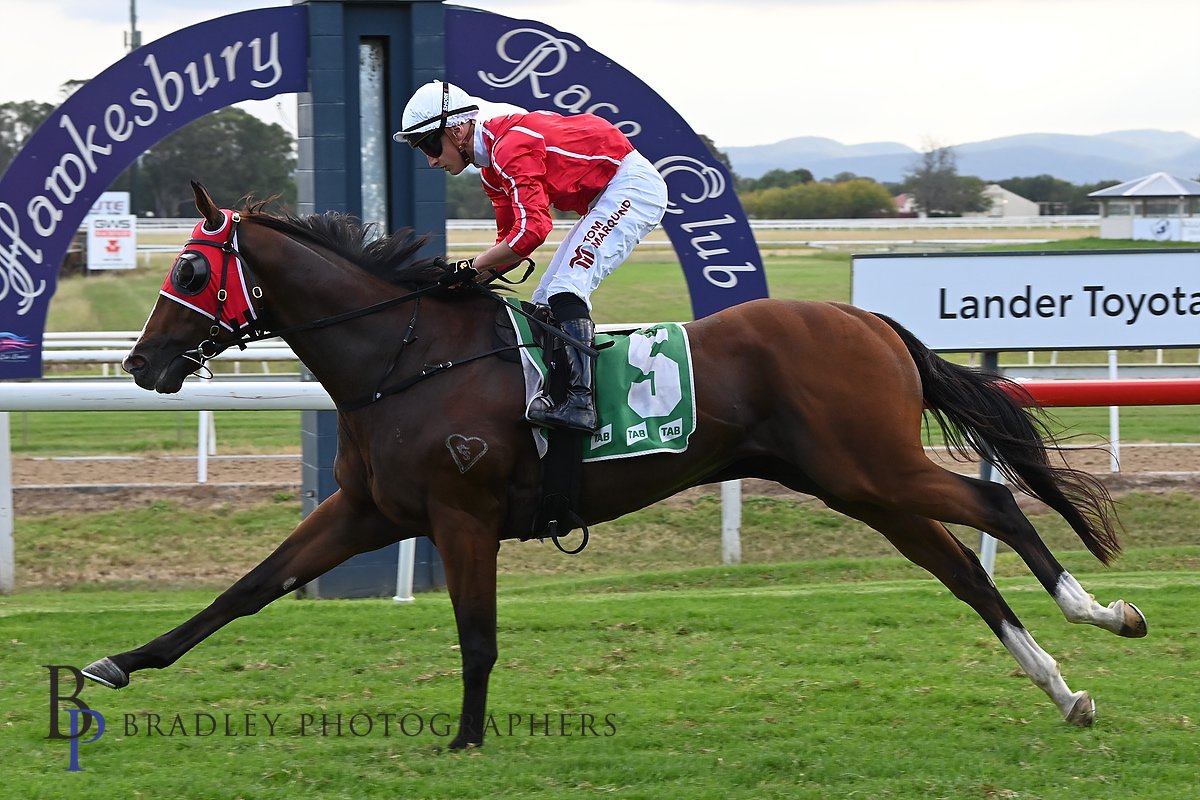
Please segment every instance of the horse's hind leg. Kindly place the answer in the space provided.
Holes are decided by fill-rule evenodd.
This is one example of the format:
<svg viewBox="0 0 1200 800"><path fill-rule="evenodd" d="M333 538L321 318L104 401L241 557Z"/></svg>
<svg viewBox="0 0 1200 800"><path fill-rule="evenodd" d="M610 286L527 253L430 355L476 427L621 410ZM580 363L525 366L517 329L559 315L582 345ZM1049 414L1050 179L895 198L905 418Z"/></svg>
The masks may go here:
<svg viewBox="0 0 1200 800"><path fill-rule="evenodd" d="M1004 600L973 552L966 548L940 523L908 513L888 510L870 504L842 502L831 498L822 498L831 508L863 521L884 535L903 555L935 576L958 598L974 609L988 625L1031 680L1051 698L1067 722L1088 727L1094 722L1094 703L1086 691L1072 692L1062 677L1056 661L1037 644Z"/></svg>
<svg viewBox="0 0 1200 800"><path fill-rule="evenodd" d="M206 609L173 630L136 649L98 660L82 670L84 675L111 688L120 688L127 685L131 673L144 668L162 668L170 665L210 635L236 618L253 614L294 588L305 584L355 554L384 546L398 538L398 530L372 506L356 506L338 491L311 513L274 552L222 594Z"/></svg>
<svg viewBox="0 0 1200 800"><path fill-rule="evenodd" d="M952 473L930 463L918 480L899 493L905 509L929 518L967 525L990 534L1013 549L1055 601L1069 622L1095 625L1124 637L1137 638L1147 635L1147 623L1139 608L1123 600L1117 600L1107 606L1100 605L1054 557L1032 524L1020 509L1011 491L1001 484Z"/></svg>

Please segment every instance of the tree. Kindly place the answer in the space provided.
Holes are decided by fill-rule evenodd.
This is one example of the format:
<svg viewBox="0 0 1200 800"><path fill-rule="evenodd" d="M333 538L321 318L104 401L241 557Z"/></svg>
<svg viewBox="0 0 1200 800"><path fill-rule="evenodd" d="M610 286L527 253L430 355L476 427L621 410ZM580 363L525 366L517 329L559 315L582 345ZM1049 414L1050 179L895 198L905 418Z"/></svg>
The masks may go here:
<svg viewBox="0 0 1200 800"><path fill-rule="evenodd" d="M799 183L786 187L775 186L741 194L741 202L749 217L761 219L820 219L880 217L895 214L891 193L881 185L868 179L857 178L840 183L816 182Z"/></svg>
<svg viewBox="0 0 1200 800"><path fill-rule="evenodd" d="M773 188L787 188L798 185L814 182L814 175L807 169L801 168L790 171L778 168L769 171L757 179L749 178L737 179L736 184L739 192L761 191Z"/></svg>
<svg viewBox="0 0 1200 800"><path fill-rule="evenodd" d="M708 136L701 134L698 136L713 158L721 163L727 170L736 182L737 178L731 163L726 153L720 150Z"/></svg>
<svg viewBox="0 0 1200 800"><path fill-rule="evenodd" d="M252 192L259 200L276 195L282 204L295 206L297 194L293 176L296 161L295 143L290 133L279 125L265 123L242 109L228 107L198 119L154 145L141 159L138 182L139 210L152 211L155 215L170 217L194 215L193 195L188 181L194 179L204 184L214 196L234 200ZM113 187L128 186L129 175L127 170Z"/></svg>
<svg viewBox="0 0 1200 800"><path fill-rule="evenodd" d="M950 147L929 145L906 176L906 188L912 194L919 208L926 214L957 215L971 211L979 212L988 210L989 203L983 192L985 185L979 178L968 179L958 176L956 152Z"/></svg>
<svg viewBox="0 0 1200 800"><path fill-rule="evenodd" d="M870 179L864 178L854 178L835 184L835 188L839 188L839 199L838 218L871 218L894 215L896 210L892 195L884 186Z"/></svg>
<svg viewBox="0 0 1200 800"><path fill-rule="evenodd" d="M28 139L42 122L52 113L55 107L51 104L28 101L8 102L0 104L0 175L4 172Z"/></svg>
<svg viewBox="0 0 1200 800"><path fill-rule="evenodd" d="M473 170L465 170L457 176L448 176L446 184L446 217L453 219L494 219L493 206L482 188L478 173Z"/></svg>

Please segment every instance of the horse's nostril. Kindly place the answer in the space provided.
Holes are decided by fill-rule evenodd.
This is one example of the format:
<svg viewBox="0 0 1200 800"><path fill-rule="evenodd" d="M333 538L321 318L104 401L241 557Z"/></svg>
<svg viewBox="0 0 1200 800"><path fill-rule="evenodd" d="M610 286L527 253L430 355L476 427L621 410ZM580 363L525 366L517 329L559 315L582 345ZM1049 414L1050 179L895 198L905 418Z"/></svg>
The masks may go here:
<svg viewBox="0 0 1200 800"><path fill-rule="evenodd" d="M144 357L137 355L129 355L122 363L122 369L128 373L134 374L146 368L147 363Z"/></svg>

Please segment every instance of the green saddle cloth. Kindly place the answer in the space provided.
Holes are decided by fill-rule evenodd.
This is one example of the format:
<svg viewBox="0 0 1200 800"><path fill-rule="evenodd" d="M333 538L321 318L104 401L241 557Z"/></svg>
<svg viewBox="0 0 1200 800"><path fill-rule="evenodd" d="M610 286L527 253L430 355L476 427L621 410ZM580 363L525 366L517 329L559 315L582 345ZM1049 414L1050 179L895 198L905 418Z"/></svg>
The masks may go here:
<svg viewBox="0 0 1200 800"><path fill-rule="evenodd" d="M692 362L686 329L676 323L661 323L620 335L596 334L596 346L613 343L599 350L594 391L600 428L584 444L583 461L588 462L665 452L684 452L696 425ZM540 347L522 347L520 351L526 380L526 402L540 392L550 373ZM534 341L529 320L509 308L508 312L520 342L527 344ZM540 454L545 454L544 429L537 427ZM519 301L508 299L509 304L517 305Z"/></svg>

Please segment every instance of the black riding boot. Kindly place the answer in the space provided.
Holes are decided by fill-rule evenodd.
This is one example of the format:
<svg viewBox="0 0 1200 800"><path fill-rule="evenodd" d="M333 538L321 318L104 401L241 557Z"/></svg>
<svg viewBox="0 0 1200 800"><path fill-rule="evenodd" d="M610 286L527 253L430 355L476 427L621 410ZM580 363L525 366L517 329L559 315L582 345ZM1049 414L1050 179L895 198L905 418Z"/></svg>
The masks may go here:
<svg viewBox="0 0 1200 800"><path fill-rule="evenodd" d="M597 418L593 395L594 359L567 343L564 348L569 370L569 386L567 396L563 403L552 407L548 397L540 395L530 404L527 415L530 420L545 427L567 428L593 434L597 428ZM594 340L594 326L591 319L584 317L560 322L561 329L569 336L590 347Z"/></svg>

